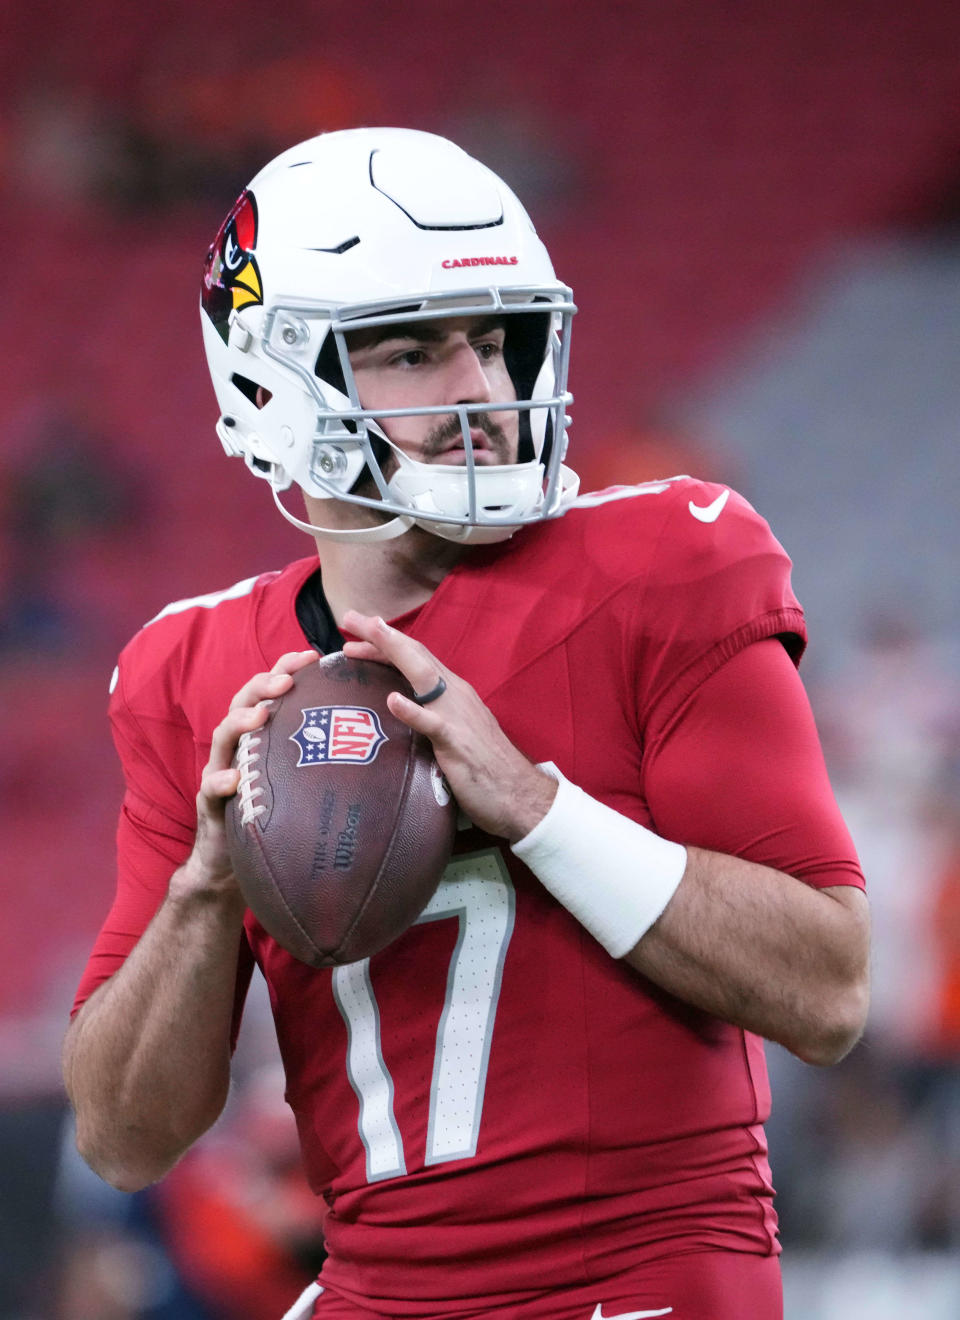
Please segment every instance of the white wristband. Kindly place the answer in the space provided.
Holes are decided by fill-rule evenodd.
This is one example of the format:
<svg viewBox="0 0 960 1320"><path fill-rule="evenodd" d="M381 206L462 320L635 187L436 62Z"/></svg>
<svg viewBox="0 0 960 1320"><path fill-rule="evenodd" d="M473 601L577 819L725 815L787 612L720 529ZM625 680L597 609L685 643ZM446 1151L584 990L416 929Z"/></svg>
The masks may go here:
<svg viewBox="0 0 960 1320"><path fill-rule="evenodd" d="M512 852L529 867L548 891L569 910L615 959L629 952L661 914L681 881L688 855L683 846L663 838L597 800L566 779L551 762L539 767L558 780L558 789L550 809L538 824L512 847Z"/></svg>

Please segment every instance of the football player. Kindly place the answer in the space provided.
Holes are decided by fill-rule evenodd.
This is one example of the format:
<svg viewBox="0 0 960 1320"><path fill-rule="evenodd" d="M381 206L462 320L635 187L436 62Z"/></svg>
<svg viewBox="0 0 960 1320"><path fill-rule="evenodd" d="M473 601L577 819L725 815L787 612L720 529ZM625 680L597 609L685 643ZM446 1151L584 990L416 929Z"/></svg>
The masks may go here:
<svg viewBox="0 0 960 1320"><path fill-rule="evenodd" d="M818 1065L837 1061L859 1038L867 1008L868 926L861 868L833 798L797 666L806 638L786 555L761 517L734 490L681 476L582 496L566 463L571 299L518 200L496 175L445 140L416 131L367 129L327 134L285 152L259 173L227 216L205 262L200 314L225 451L239 457L318 548L286 568L165 608L122 652L110 712L125 775L117 895L83 977L64 1055L82 1154L112 1184L132 1190L159 1178L216 1119L228 1093L231 1045L254 963L267 980L307 1174L327 1204L327 1263L295 1313L320 1319L497 1315L522 1320L771 1320L782 1313L776 1222L763 1126L770 1106L763 1037ZM245 912L224 844L224 805L238 785L232 760L241 733L261 726L299 667L337 649L397 666L417 696L391 695L393 713L429 738L468 823L425 917L376 957L328 971L297 963Z"/></svg>

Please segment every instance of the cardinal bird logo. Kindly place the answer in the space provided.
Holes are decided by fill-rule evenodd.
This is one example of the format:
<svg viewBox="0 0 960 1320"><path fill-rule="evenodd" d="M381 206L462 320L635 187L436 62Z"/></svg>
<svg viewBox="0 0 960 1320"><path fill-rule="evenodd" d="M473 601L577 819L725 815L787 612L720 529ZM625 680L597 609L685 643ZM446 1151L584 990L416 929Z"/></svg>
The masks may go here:
<svg viewBox="0 0 960 1320"><path fill-rule="evenodd" d="M258 213L254 194L245 190L238 199L222 224L205 260L203 279L202 305L226 343L228 337L230 312L249 306L263 304L263 290L259 268L253 253L257 243Z"/></svg>

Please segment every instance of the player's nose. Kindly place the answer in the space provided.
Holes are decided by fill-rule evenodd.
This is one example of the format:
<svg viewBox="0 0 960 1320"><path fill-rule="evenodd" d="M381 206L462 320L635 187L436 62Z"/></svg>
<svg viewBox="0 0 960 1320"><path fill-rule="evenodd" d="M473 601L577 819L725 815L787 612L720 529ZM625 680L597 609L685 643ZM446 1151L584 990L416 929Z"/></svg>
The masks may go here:
<svg viewBox="0 0 960 1320"><path fill-rule="evenodd" d="M448 356L447 395L446 403L476 403L489 402L492 397L490 382L483 363L470 343L466 341L454 346Z"/></svg>

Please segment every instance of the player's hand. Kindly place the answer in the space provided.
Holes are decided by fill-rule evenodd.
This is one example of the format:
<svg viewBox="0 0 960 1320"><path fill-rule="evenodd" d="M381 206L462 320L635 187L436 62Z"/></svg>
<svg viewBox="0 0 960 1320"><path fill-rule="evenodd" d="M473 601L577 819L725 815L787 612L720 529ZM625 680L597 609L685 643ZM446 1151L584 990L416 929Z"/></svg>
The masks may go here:
<svg viewBox="0 0 960 1320"><path fill-rule="evenodd" d="M271 670L254 675L233 697L227 714L214 731L209 759L203 771L197 801L197 835L193 852L185 868L186 879L196 887L211 889L236 889L226 844L225 813L227 800L236 793L239 785L239 772L232 764L241 735L263 726L269 717L272 702L288 691L293 681L293 674L319 658L315 650L287 653L280 657Z"/></svg>
<svg viewBox="0 0 960 1320"><path fill-rule="evenodd" d="M547 812L556 793L556 781L535 766L506 736L496 719L470 684L439 662L425 646L386 624L381 618L349 611L342 622L346 630L362 640L345 642L344 651L350 657L390 663L408 679L415 693L423 694L434 688L441 677L447 689L436 699L423 707L397 691L390 694L387 706L396 717L431 740L438 763L460 807L477 826L512 843L525 836Z"/></svg>

